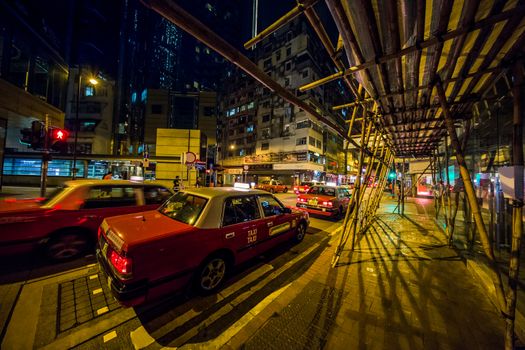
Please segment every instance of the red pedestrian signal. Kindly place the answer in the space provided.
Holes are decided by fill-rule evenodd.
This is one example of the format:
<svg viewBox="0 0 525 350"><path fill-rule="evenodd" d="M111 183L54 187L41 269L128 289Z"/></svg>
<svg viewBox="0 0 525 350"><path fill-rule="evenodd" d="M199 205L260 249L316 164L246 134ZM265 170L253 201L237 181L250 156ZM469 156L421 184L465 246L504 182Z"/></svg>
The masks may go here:
<svg viewBox="0 0 525 350"><path fill-rule="evenodd" d="M52 150L57 151L61 153L67 153L67 141L69 134L68 130L52 127L48 129L49 141L49 148Z"/></svg>
<svg viewBox="0 0 525 350"><path fill-rule="evenodd" d="M66 141L69 135L69 131L68 133L67 131L62 129L54 128L55 129L51 129L51 141Z"/></svg>

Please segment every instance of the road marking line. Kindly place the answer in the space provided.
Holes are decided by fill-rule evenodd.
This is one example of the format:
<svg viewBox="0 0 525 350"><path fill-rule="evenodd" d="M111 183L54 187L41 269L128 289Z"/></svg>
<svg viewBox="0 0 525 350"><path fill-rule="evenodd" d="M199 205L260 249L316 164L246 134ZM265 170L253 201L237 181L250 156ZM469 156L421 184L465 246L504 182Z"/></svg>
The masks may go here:
<svg viewBox="0 0 525 350"><path fill-rule="evenodd" d="M103 336L103 342L105 343L117 337L117 332L115 331L113 331Z"/></svg>
<svg viewBox="0 0 525 350"><path fill-rule="evenodd" d="M256 270L218 293L216 303L220 302L231 295L242 287L255 281L268 272L274 269L273 265L265 264ZM165 334L174 329L184 324L193 318L201 314L204 311L196 311L192 308L172 321L163 325L154 332L157 334ZM135 349L141 349L153 344L155 340L146 330L142 325L140 327L129 333Z"/></svg>
<svg viewBox="0 0 525 350"><path fill-rule="evenodd" d="M105 307L103 307L99 309L96 311L98 316L99 315L100 315L109 311L109 309L106 305Z"/></svg>
<svg viewBox="0 0 525 350"><path fill-rule="evenodd" d="M89 267L93 267L97 265L96 263L94 263L86 265L86 267L91 268Z"/></svg>
<svg viewBox="0 0 525 350"><path fill-rule="evenodd" d="M98 278L98 275L97 274L89 276L89 279L92 280Z"/></svg>
<svg viewBox="0 0 525 350"><path fill-rule="evenodd" d="M203 329L228 313L239 304L250 297L269 283L282 274L312 252L319 247L321 243L317 243L304 252L294 258L273 272L248 291L240 295L226 305L221 308L211 315L205 320L196 325L178 338L173 340L176 346L171 348L169 347L165 347L162 349L175 349L182 346L192 348L201 346L198 344L186 344L186 342L199 333ZM210 348L207 344L202 348ZM253 309L248 312L253 312ZM273 295L275 292L270 295ZM263 308L258 309L262 310Z"/></svg>
<svg viewBox="0 0 525 350"><path fill-rule="evenodd" d="M98 288L100 289L93 290L92 294L95 295L101 293L103 291L102 288Z"/></svg>

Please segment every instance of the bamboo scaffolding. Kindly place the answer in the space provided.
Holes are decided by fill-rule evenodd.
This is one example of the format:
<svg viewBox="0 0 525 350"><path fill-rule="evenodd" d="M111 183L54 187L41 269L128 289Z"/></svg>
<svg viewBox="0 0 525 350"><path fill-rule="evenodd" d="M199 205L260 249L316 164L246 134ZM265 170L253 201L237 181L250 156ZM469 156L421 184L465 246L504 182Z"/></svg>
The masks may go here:
<svg viewBox="0 0 525 350"><path fill-rule="evenodd" d="M505 349L509 350L514 349L514 331L517 296L517 292L519 276L521 239L523 232L523 212L524 198L523 189L521 186L521 193L516 193L516 198L513 199L513 215L511 253L511 258L509 262L509 288L506 297L507 306L506 311L506 324ZM514 68L513 105L513 149L512 151L513 165L518 168L516 181L522 181L524 161L523 150L523 117L524 109L522 105L523 93L522 95L523 75L521 64L516 64Z"/></svg>
<svg viewBox="0 0 525 350"><path fill-rule="evenodd" d="M414 52L422 52L423 50L436 45L440 45L449 40L451 40L463 35L507 20L513 17L522 17L525 13L525 6L522 5L486 18L474 23L470 26L460 27L454 30L448 32L440 36L434 36L415 45L409 46L394 53L388 54L366 61L362 59L358 61L363 63L352 66L343 71L338 72L332 75L304 85L298 89L302 92L338 79L345 76L354 74L372 67L376 65L380 65L388 62L388 61L402 57ZM373 98L378 99L378 96L372 95Z"/></svg>
<svg viewBox="0 0 525 350"><path fill-rule="evenodd" d="M486 229L484 225L479 206L465 161L452 118L447 104L445 92L441 83L438 81L436 84L438 94L447 125L452 144L455 150L456 158L460 169L460 173L464 183L466 195L475 220L476 226L486 255L488 259L491 273L491 278L494 284L499 305L501 310L505 310L506 303L499 269L496 263L493 251Z"/></svg>

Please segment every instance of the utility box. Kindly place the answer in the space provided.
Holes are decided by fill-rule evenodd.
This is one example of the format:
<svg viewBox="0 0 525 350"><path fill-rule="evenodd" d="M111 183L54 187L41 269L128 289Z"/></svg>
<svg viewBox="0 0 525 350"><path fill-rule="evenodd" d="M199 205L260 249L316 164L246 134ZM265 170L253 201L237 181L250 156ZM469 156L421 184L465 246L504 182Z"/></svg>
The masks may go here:
<svg viewBox="0 0 525 350"><path fill-rule="evenodd" d="M524 166L511 166L509 167L502 167L498 170L501 187L504 197L516 200L523 200L524 194L524 183L525 179L524 174Z"/></svg>

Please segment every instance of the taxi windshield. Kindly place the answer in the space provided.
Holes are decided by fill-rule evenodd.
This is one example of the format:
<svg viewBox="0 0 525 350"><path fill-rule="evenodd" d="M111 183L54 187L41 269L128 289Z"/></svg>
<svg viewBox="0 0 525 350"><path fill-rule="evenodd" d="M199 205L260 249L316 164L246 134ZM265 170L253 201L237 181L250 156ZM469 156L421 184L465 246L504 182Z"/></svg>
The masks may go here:
<svg viewBox="0 0 525 350"><path fill-rule="evenodd" d="M166 201L158 210L161 213L175 220L191 225L195 224L207 202L207 199L182 192L179 192Z"/></svg>
<svg viewBox="0 0 525 350"><path fill-rule="evenodd" d="M310 189L307 193L309 194L313 194L331 196L335 196L335 188L319 186L315 186L311 188Z"/></svg>

